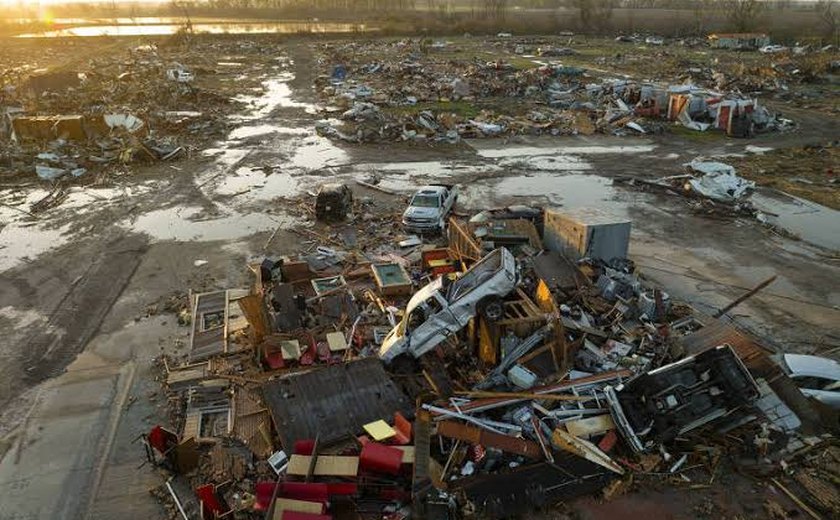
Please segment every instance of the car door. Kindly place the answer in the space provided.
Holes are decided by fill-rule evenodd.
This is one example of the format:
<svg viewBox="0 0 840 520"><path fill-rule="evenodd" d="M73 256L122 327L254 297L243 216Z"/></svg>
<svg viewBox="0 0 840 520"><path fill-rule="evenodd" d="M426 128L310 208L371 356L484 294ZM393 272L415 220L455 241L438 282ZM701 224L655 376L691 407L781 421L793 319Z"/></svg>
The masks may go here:
<svg viewBox="0 0 840 520"><path fill-rule="evenodd" d="M446 189L445 194L445 204L444 217L450 213L453 209L454 204L454 200L453 191L449 189Z"/></svg>

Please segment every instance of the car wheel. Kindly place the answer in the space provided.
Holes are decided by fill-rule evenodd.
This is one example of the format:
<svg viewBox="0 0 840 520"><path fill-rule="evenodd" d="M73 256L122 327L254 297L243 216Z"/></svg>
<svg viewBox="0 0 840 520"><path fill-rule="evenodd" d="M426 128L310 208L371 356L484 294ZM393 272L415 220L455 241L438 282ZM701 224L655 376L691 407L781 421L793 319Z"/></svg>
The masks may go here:
<svg viewBox="0 0 840 520"><path fill-rule="evenodd" d="M495 296L488 296L479 301L477 307L478 313L480 314L488 320L494 322L500 320L504 314L504 308L501 299Z"/></svg>

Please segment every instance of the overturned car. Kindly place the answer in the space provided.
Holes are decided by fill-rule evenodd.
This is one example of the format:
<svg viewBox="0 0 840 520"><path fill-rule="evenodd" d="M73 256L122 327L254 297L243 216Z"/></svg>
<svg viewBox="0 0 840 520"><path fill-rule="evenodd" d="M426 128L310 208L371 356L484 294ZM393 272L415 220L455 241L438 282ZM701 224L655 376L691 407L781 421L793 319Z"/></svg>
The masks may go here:
<svg viewBox="0 0 840 520"><path fill-rule="evenodd" d="M511 252L504 248L499 248L487 255L456 280L451 282L441 276L414 294L409 301L403 318L385 338L378 355L386 364L404 354L419 358L465 326L477 313L492 321L500 319L504 312L502 299L515 289L517 282L516 260Z"/></svg>
<svg viewBox="0 0 840 520"><path fill-rule="evenodd" d="M730 346L725 344L640 375L624 384L604 389L614 421L628 443L636 452L643 452L727 415L759 398L759 388L749 372Z"/></svg>

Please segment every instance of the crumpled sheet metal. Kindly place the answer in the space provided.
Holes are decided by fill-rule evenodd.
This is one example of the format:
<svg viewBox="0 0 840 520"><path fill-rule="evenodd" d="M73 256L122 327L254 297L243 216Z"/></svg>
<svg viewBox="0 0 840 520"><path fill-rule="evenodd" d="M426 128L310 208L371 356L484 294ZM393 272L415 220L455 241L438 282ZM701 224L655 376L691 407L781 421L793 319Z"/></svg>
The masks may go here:
<svg viewBox="0 0 840 520"><path fill-rule="evenodd" d="M736 202L747 196L755 187L755 182L744 179L736 174L733 166L718 162L695 160L686 165L692 170L703 174L701 178L690 179L688 182L693 190L703 196L722 202Z"/></svg>

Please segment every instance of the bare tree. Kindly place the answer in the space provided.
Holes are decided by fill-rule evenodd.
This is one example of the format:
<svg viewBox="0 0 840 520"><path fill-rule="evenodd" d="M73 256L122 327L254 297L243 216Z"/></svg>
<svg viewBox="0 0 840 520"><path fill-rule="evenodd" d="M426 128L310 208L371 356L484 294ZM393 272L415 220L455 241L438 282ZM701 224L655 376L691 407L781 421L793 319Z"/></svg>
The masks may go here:
<svg viewBox="0 0 840 520"><path fill-rule="evenodd" d="M485 6L485 13L491 18L499 20L504 19L507 8L508 0L485 0L484 4Z"/></svg>
<svg viewBox="0 0 840 520"><path fill-rule="evenodd" d="M758 19L765 7L760 0L725 0L722 4L726 17L736 32L746 32L751 30L756 26Z"/></svg>
<svg viewBox="0 0 840 520"><path fill-rule="evenodd" d="M692 32L696 35L702 35L707 32L707 27L711 13L713 12L717 0L696 0L691 4L692 12Z"/></svg>
<svg viewBox="0 0 840 520"><path fill-rule="evenodd" d="M824 38L830 43L837 44L840 39L840 10L838 9L836 0L822 0L817 3L816 8L820 18L820 22L824 29Z"/></svg>

